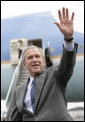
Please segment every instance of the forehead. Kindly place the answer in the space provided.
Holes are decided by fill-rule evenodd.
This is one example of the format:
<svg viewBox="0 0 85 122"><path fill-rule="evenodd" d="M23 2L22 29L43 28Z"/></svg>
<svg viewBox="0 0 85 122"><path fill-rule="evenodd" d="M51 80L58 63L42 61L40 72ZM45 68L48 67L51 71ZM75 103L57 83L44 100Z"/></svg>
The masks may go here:
<svg viewBox="0 0 85 122"><path fill-rule="evenodd" d="M27 52L26 50L25 55L30 56L31 55L35 55L36 54L41 55L41 53L39 49L37 48L29 48L31 49L27 49Z"/></svg>

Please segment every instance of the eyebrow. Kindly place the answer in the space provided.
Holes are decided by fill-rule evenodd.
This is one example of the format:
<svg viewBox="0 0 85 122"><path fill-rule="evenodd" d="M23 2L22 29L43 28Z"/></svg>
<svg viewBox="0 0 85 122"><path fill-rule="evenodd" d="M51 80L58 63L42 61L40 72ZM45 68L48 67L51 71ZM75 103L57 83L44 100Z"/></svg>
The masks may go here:
<svg viewBox="0 0 85 122"><path fill-rule="evenodd" d="M42 56L39 54L35 54L33 55L29 55L26 57L37 56Z"/></svg>

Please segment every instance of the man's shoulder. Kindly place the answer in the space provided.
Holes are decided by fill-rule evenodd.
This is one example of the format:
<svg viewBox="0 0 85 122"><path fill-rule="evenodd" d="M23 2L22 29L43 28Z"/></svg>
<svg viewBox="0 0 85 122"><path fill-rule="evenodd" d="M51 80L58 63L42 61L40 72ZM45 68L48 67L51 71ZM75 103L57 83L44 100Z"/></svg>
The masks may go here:
<svg viewBox="0 0 85 122"><path fill-rule="evenodd" d="M58 65L56 65L58 64L54 65L46 69L47 72L52 72L56 70L57 68L58 70Z"/></svg>

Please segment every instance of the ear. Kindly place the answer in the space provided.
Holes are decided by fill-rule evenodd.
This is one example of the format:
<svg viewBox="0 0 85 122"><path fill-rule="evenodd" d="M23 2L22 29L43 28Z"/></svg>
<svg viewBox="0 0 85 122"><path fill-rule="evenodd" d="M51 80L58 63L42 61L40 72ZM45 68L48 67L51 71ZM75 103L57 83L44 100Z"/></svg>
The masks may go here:
<svg viewBox="0 0 85 122"><path fill-rule="evenodd" d="M44 66L46 65L45 62L45 58L43 58Z"/></svg>

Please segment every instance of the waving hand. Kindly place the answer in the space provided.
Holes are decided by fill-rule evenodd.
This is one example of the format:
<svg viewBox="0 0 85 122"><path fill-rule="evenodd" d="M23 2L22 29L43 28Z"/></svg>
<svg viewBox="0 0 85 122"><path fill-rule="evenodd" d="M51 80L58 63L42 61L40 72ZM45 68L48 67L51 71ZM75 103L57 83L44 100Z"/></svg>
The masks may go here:
<svg viewBox="0 0 85 122"><path fill-rule="evenodd" d="M62 8L62 14L61 13L60 9L59 11L58 9L58 14L60 22L61 23L56 22L53 24L56 24L59 28L60 30L63 34L65 38L73 36L74 29L73 26L74 12L72 14L71 19L69 19L69 13L68 8L64 9L66 8Z"/></svg>

